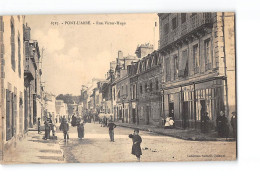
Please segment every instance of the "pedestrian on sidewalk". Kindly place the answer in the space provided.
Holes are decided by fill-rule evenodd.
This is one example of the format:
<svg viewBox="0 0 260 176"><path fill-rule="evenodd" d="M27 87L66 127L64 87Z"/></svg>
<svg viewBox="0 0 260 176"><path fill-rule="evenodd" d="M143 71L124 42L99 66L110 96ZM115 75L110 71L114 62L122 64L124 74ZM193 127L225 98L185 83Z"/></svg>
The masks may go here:
<svg viewBox="0 0 260 176"><path fill-rule="evenodd" d="M60 126L60 130L63 131L64 137L64 139L65 141L69 139L69 125L66 119L63 119L63 120Z"/></svg>
<svg viewBox="0 0 260 176"><path fill-rule="evenodd" d="M203 116L202 114L201 123L201 132L204 133L208 133L209 131L209 123L210 119L208 115L208 112L205 112Z"/></svg>
<svg viewBox="0 0 260 176"><path fill-rule="evenodd" d="M114 128L116 128L116 126L112 121L111 119L108 124L109 132L110 140L111 142L115 142L114 139Z"/></svg>
<svg viewBox="0 0 260 176"><path fill-rule="evenodd" d="M41 132L41 125L40 118L38 118L38 134L42 133Z"/></svg>
<svg viewBox="0 0 260 176"><path fill-rule="evenodd" d="M237 117L236 112L232 112L231 122L230 120L230 122L233 129L233 136L236 140L237 132Z"/></svg>
<svg viewBox="0 0 260 176"><path fill-rule="evenodd" d="M132 138L133 144L132 146L132 150L131 154L135 155L137 157L137 161L140 162L140 158L142 154L141 147L142 139L139 135L139 129L135 129L133 134L131 134L130 133L129 138Z"/></svg>
<svg viewBox="0 0 260 176"><path fill-rule="evenodd" d="M45 121L44 125L45 123L45 134L44 139L46 140L50 138L50 125L48 121Z"/></svg>
<svg viewBox="0 0 260 176"><path fill-rule="evenodd" d="M225 116L224 112L222 111L220 111L219 115L216 120L218 135L220 137L224 138L228 138L229 134L228 120L227 119Z"/></svg>

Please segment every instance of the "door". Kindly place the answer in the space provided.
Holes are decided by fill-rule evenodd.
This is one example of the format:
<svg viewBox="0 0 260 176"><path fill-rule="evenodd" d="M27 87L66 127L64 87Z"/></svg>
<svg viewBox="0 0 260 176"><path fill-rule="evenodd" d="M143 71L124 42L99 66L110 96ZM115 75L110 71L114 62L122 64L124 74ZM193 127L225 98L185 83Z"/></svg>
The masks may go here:
<svg viewBox="0 0 260 176"><path fill-rule="evenodd" d="M132 109L132 113L133 121L134 125L136 122L136 110L134 109Z"/></svg>
<svg viewBox="0 0 260 176"><path fill-rule="evenodd" d="M183 103L182 114L183 120L182 118L183 122L183 127L184 129L188 127L188 115L189 111L188 106L188 102L186 101L184 102Z"/></svg>
<svg viewBox="0 0 260 176"><path fill-rule="evenodd" d="M172 102L170 103L169 104L169 117L172 117L174 120L174 103Z"/></svg>
<svg viewBox="0 0 260 176"><path fill-rule="evenodd" d="M149 125L149 124L150 120L149 122L151 113L151 108L152 107L148 106L146 108L146 124Z"/></svg>
<svg viewBox="0 0 260 176"><path fill-rule="evenodd" d="M200 117L202 120L202 115L203 117L206 111L206 101L204 100L200 100L201 109L200 112L201 117Z"/></svg>

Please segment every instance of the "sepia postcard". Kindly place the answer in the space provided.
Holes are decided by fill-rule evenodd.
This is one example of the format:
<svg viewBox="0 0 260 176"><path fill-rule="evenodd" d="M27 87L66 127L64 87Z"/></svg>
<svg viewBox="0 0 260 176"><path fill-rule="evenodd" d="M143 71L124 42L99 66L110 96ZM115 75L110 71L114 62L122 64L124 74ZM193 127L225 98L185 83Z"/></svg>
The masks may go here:
<svg viewBox="0 0 260 176"><path fill-rule="evenodd" d="M200 161L228 161L237 159L236 53L235 46L235 12L196 12L194 13L108 14L68 15L24 15L0 16L0 76L1 80L0 107L0 160L2 164L85 163L153 162Z"/></svg>

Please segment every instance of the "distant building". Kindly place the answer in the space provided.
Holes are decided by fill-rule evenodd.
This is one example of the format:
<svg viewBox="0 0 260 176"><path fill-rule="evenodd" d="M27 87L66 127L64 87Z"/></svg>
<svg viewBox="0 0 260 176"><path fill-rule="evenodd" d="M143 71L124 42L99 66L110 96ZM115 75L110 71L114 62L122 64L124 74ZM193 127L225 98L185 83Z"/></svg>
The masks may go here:
<svg viewBox="0 0 260 176"><path fill-rule="evenodd" d="M45 99L44 97L45 101L45 117L50 118L51 118L54 123L56 116L56 96L54 94L45 92ZM45 118L44 120L46 120Z"/></svg>
<svg viewBox="0 0 260 176"><path fill-rule="evenodd" d="M65 104L63 100L56 100L55 104L56 112L56 118L58 119L62 117L68 118L68 107L66 103Z"/></svg>

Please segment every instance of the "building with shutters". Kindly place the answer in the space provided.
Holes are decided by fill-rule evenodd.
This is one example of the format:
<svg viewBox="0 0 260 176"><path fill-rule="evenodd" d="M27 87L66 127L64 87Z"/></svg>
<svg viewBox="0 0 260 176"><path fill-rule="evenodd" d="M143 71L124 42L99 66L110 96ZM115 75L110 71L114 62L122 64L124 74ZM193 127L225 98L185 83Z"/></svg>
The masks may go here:
<svg viewBox="0 0 260 176"><path fill-rule="evenodd" d="M0 44L1 74L1 102L1 116L0 127L1 133L0 135L3 142L3 147L2 144L0 150L4 150L11 147L19 138L23 137L25 132L24 109L24 74L23 70L24 66L24 57L23 50L24 52L23 35L23 26L25 18L24 16L0 16Z"/></svg>
<svg viewBox="0 0 260 176"><path fill-rule="evenodd" d="M235 44L234 21L234 13L224 13L159 13L160 36L159 47L159 51L163 59L162 87L163 101L163 111L164 117L168 116L173 117L177 127L188 128L200 128L201 116L207 111L211 121L212 130L214 128L216 119L220 111L223 110L228 118L232 112L236 110L235 72Z"/></svg>
<svg viewBox="0 0 260 176"><path fill-rule="evenodd" d="M161 121L161 90L160 92L161 86L161 80L162 70L160 57L159 56L159 52L155 51L145 56L140 60L136 64L136 66L132 66L132 76L130 77L131 81L131 92L132 98L131 105L131 109L133 121L137 124L154 125L159 126Z"/></svg>

